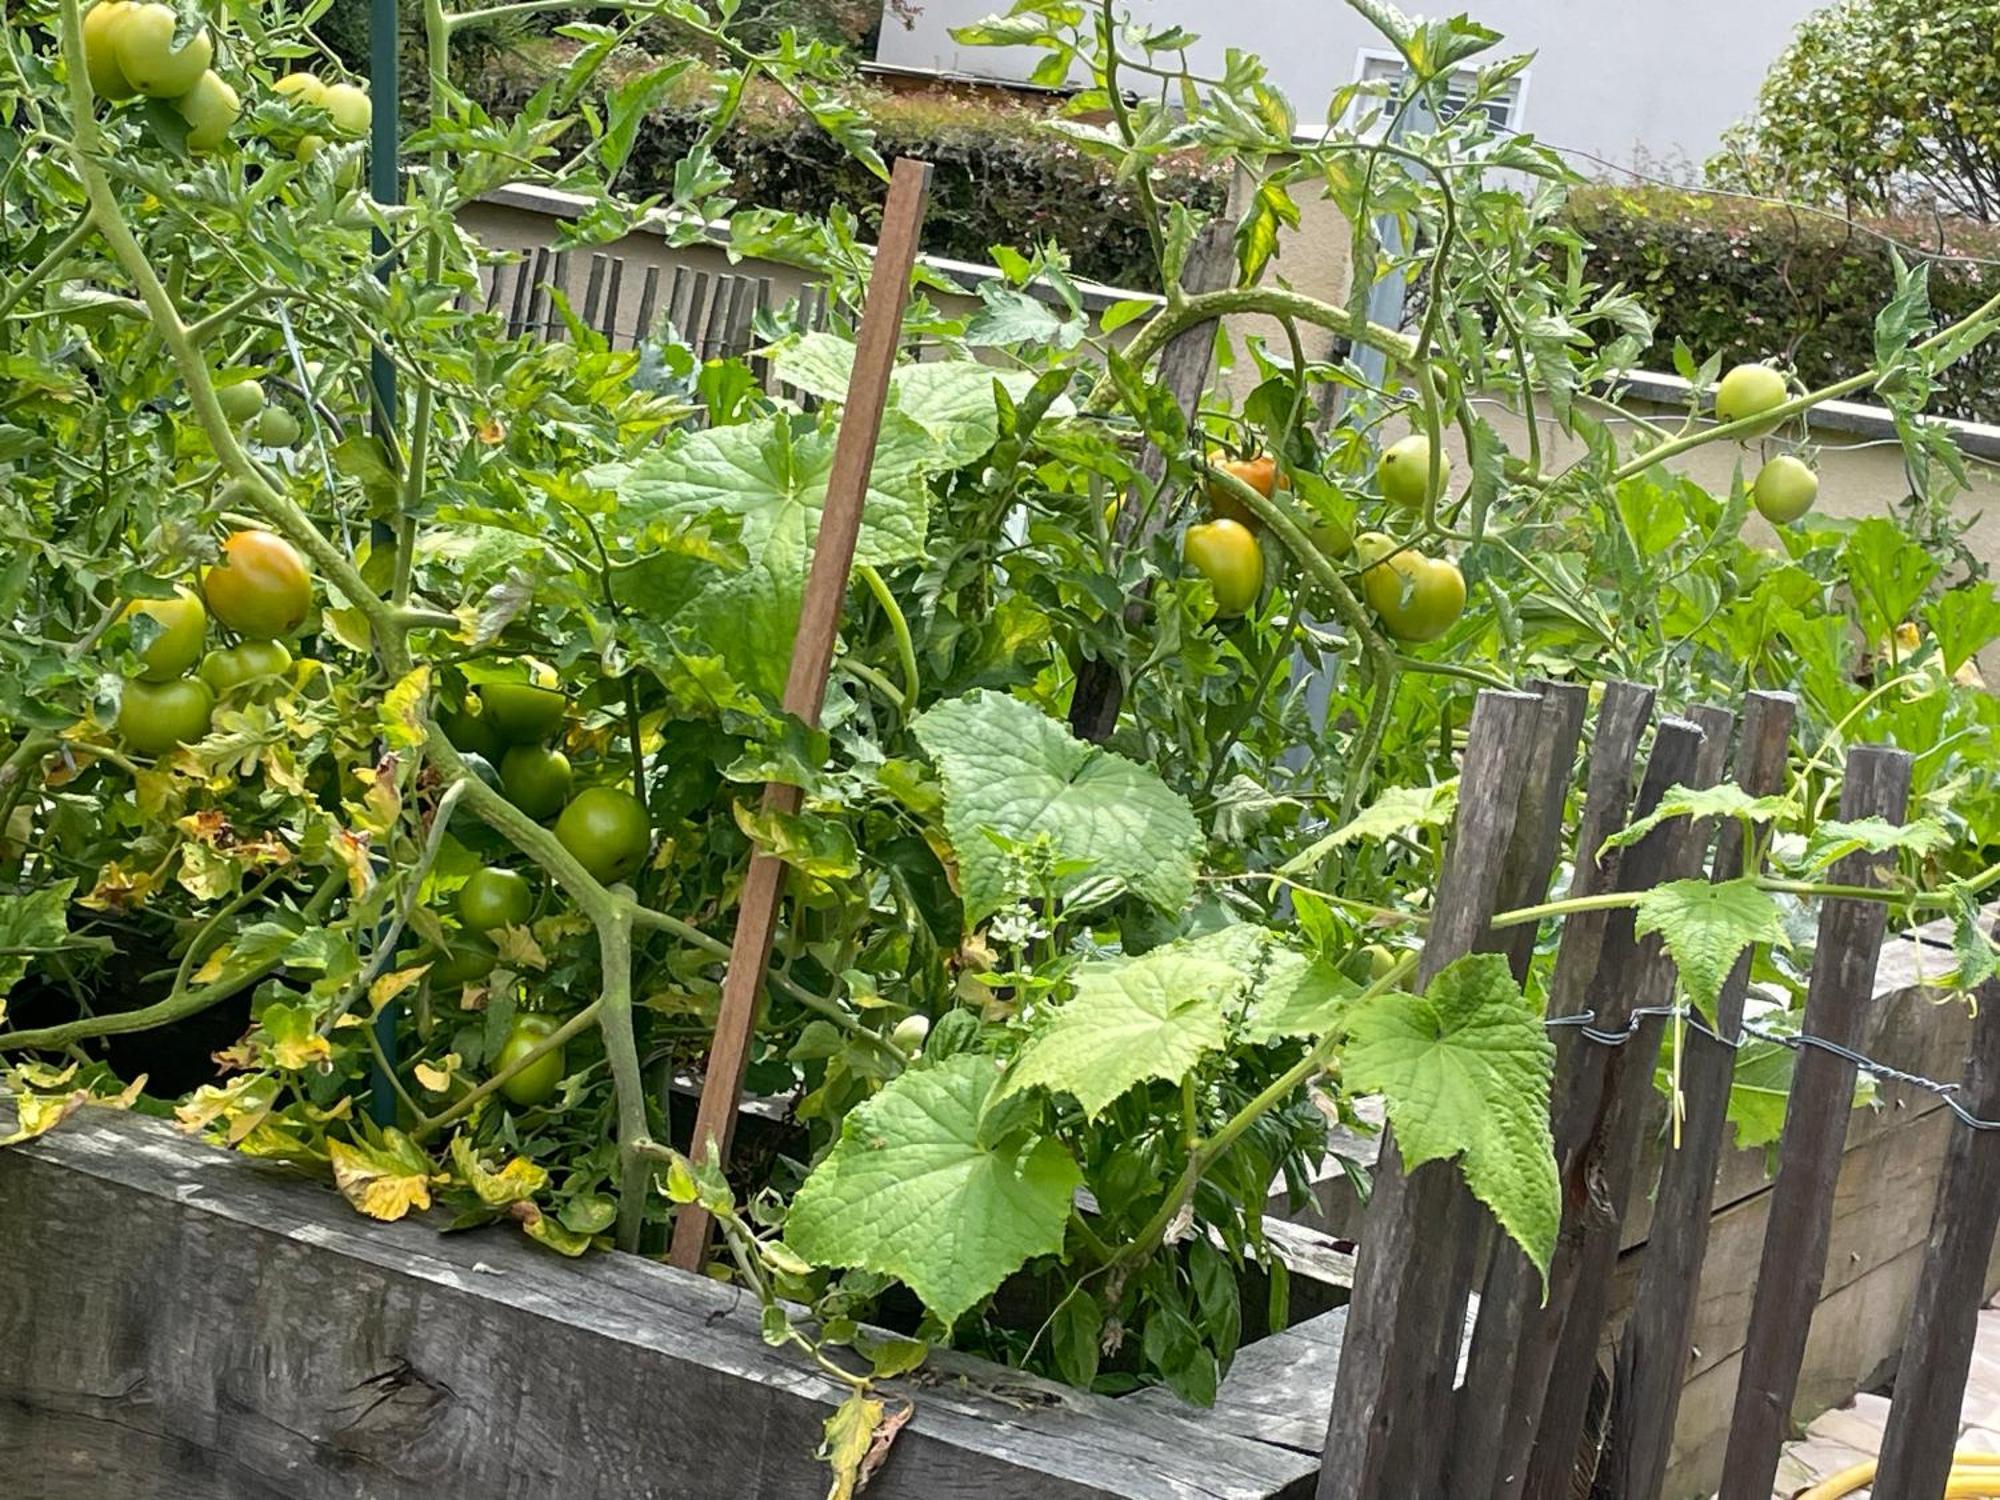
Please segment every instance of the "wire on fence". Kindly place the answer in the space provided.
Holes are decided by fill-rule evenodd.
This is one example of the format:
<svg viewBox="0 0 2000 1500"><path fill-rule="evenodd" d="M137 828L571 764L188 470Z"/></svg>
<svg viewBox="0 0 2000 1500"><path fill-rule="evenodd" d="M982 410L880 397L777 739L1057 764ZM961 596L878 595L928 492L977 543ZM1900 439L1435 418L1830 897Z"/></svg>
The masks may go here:
<svg viewBox="0 0 2000 1500"><path fill-rule="evenodd" d="M1810 1034L1780 1032L1745 1019L1740 1036L1728 1039L1713 1029L1698 1013L1683 1006L1653 1006L1634 1009L1622 1030L1610 1031L1594 1026L1594 1010L1546 1019L1547 1028L1570 1028L1596 1044L1617 1047L1630 1042L1647 1019L1681 1020L1691 1030L1731 1050L1739 1051L1747 1040L1757 1040L1797 1050L1810 1046L1837 1056L1873 1078L1917 1088L1934 1094L1968 1127L1977 1131L2000 1130L2000 1120L1987 1120L1974 1115L1954 1097L1960 1091L1960 1084L1941 1082L1882 1063L1828 1039Z"/></svg>

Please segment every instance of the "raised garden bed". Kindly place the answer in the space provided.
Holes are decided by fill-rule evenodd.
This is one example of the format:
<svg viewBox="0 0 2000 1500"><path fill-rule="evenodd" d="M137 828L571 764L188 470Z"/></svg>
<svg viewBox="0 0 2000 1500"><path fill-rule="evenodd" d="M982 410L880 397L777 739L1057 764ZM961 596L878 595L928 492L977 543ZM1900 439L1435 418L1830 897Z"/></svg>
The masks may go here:
<svg viewBox="0 0 2000 1500"><path fill-rule="evenodd" d="M459 1496L800 1497L824 1492L827 1472L813 1459L821 1424L841 1393L795 1358L762 1344L755 1302L729 1287L620 1254L565 1262L506 1232L443 1235L423 1224L363 1221L326 1188L188 1138L161 1121L93 1109L37 1141L0 1153L0 1397L0 1459L37 1500L97 1500L134 1493L171 1500L455 1500ZM894 1390L917 1403L869 1494L895 1500L1083 1500L1309 1496L1321 1435L1290 1411L1300 1390L1328 1392L1342 1310L1244 1348L1215 1409L1197 1412L1166 1396L1109 1400L948 1352Z"/></svg>

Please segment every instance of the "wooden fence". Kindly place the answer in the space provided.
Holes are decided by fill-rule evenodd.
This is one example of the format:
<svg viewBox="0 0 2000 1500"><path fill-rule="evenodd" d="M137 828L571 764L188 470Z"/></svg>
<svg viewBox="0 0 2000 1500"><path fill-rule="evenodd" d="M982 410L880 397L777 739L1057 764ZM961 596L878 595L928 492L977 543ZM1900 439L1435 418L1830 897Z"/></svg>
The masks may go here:
<svg viewBox="0 0 2000 1500"><path fill-rule="evenodd" d="M1712 1028L1686 1015L1679 1149L1648 1150L1660 1117L1654 1072L1673 1007L1675 970L1655 937L1638 938L1630 906L1569 914L1550 975L1548 1020L1558 1042L1551 1117L1564 1212L1547 1279L1493 1225L1448 1163L1404 1171L1391 1136L1384 1139L1366 1216L1323 1454L1319 1500L1382 1500L1449 1495L1455 1500L1651 1500L1660 1495L1686 1373L1737 1048L1746 1032L1747 953L1725 982ZM1823 902L1792 1084L1730 1424L1720 1500L1769 1500L1825 1267L1847 1122L1859 1070L1938 1090L1955 1123L1908 1333L1875 1497L1926 1500L1942 1494L2000 1207L2000 1027L2000 983L1983 989L1966 1083L1954 1090L1884 1068L1863 1057L1887 908L1878 901L1834 898ZM1604 694L1590 748L1569 894L1632 893L1706 872L1720 882L1747 871L1739 827L1665 820L1628 848L1604 850L1605 839L1652 812L1671 788L1714 785L1733 761L1736 782L1755 795L1781 786L1795 704L1786 694L1751 694L1741 718L1714 706L1657 721L1642 772L1637 757L1654 709L1652 690L1616 682ZM1500 952L1523 978L1533 953L1533 929L1490 927L1495 912L1543 900L1554 867L1583 716L1583 689L1538 682L1529 693L1481 693L1464 757L1459 815L1418 975L1423 983L1468 951ZM1911 764L1904 752L1859 746L1849 754L1839 816L1903 821ZM1649 1241L1628 1318L1604 1360L1624 1221L1650 1204ZM1872 886L1882 857L1860 851L1832 867L1833 884Z"/></svg>

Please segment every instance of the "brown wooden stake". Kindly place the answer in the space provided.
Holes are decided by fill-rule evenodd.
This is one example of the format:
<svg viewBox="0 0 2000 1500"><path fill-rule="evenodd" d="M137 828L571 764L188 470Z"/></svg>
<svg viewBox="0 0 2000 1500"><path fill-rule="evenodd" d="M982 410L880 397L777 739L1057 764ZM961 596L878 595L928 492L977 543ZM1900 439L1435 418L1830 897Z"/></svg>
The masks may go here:
<svg viewBox="0 0 2000 1500"><path fill-rule="evenodd" d="M857 341L857 346L783 699L784 710L812 725L819 721L890 380L900 342L902 318L928 195L931 165L901 158L895 164ZM783 861L761 851L753 854L739 902L739 912L693 1138L692 1154L698 1161L710 1154L726 1168L751 1040L785 877ZM670 1255L671 1263L691 1272L699 1269L706 1250L711 1218L694 1203L677 1214ZM796 812L800 796L798 788L774 783L764 789L766 810Z"/></svg>
<svg viewBox="0 0 2000 1500"><path fill-rule="evenodd" d="M1726 1131L1736 1052L1690 1029L1681 1069L1685 1114L1679 1145L1665 1160L1632 1314L1619 1346L1612 1437L1599 1490L1619 1500L1653 1500L1663 1489L1690 1349L1695 1304L1713 1213L1714 1182ZM1788 693L1749 694L1736 759L1736 784L1754 796L1781 790L1798 700ZM1747 950L1729 974L1717 999L1715 1029L1732 1043L1740 1033L1751 961ZM1732 820L1720 829L1712 879L1723 883L1745 873L1746 853L1741 824Z"/></svg>
<svg viewBox="0 0 2000 1500"><path fill-rule="evenodd" d="M1954 1452L1996 1229L2000 1229L2000 1131L1976 1130L1955 1121L1937 1197L1924 1266L1902 1352L1878 1472L1870 1491L1875 1500L1919 1500L1944 1494ZM1971 1062L1959 1102L1983 1122L2000 1118L2000 979L1980 985Z"/></svg>
<svg viewBox="0 0 2000 1500"><path fill-rule="evenodd" d="M1783 1443L1790 1433L1791 1410L1815 1304L1823 1283L1836 1184L1852 1105L1855 1064L1821 1048L1804 1045L1798 1052L1780 1147L1780 1160L1733 1409L1719 1500L1769 1500ZM1880 901L1834 898L1822 906L1804 1017L1804 1033L1853 1050L1865 1039L1887 912ZM1913 759L1907 752L1865 745L1850 752L1839 813L1846 822L1876 816L1900 825L1907 805ZM1833 884L1877 885L1885 857L1860 851L1837 862L1828 878Z"/></svg>
<svg viewBox="0 0 2000 1500"><path fill-rule="evenodd" d="M1433 1162L1405 1173L1391 1130L1384 1135L1361 1244L1318 1485L1318 1500L1378 1500L1408 1488L1419 1467L1410 1461L1436 1433L1442 1413L1425 1406L1433 1393L1430 1365L1451 1300L1449 1282L1458 1249L1435 1233L1463 1191L1455 1162ZM1487 934L1527 775L1542 699L1529 694L1482 691L1478 697L1464 754L1460 802L1416 979L1420 990L1449 964L1473 950Z"/></svg>

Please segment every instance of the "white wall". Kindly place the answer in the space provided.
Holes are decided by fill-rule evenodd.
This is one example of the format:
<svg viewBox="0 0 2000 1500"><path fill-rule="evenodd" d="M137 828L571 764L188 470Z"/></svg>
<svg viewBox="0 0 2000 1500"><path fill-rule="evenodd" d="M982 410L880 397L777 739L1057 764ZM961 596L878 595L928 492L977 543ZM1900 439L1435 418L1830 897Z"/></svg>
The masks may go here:
<svg viewBox="0 0 2000 1500"><path fill-rule="evenodd" d="M1752 109L1758 85L1799 21L1825 0L1463 0L1438 13L1466 12L1506 37L1490 56L1535 52L1518 126L1553 144L1623 164L1699 165L1728 125ZM1120 0L1142 25L1181 24L1203 35L1192 56L1198 71L1218 71L1223 49L1230 46L1259 55L1296 106L1302 125L1319 120L1332 90L1357 78L1362 50L1387 45L1343 0ZM1037 56L1028 50L960 47L949 30L1005 8L1005 0L925 0L912 29L886 16L876 59L893 66L1015 80L1025 79ZM1593 164L1578 159L1578 169L1594 176Z"/></svg>

